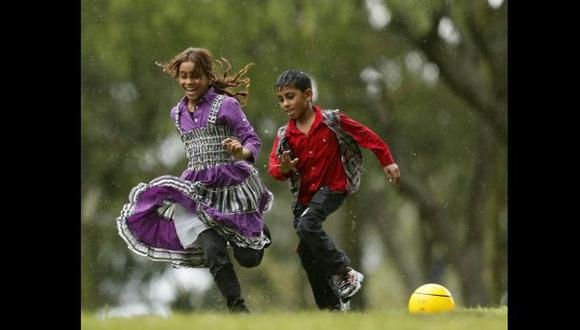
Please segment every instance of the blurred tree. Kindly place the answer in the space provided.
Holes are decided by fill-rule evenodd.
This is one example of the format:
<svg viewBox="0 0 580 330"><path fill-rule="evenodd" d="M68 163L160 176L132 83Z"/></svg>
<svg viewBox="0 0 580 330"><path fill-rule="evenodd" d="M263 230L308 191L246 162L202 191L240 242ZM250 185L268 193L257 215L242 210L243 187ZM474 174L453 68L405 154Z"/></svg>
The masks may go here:
<svg viewBox="0 0 580 330"><path fill-rule="evenodd" d="M495 11L486 1L463 3L444 1L389 1L393 15L392 28L384 33L401 36L414 51L405 56L407 67L412 70L414 58L434 65L443 84L436 85L437 94L426 98L437 116L436 121L443 124L451 120L447 108L450 106L471 111L481 119L480 123L471 123L465 127L473 131L460 134L445 129L447 137L421 136L421 140L435 143L429 151L442 154L437 165L428 161L429 169L403 172L402 192L417 203L424 228L423 235L423 274L428 276L422 281L441 281L441 269L447 264L457 272L460 279L462 296L465 304L471 306L481 304L498 303L502 293L498 286L502 280L505 289L505 279L489 278L490 274L506 274L506 259L498 259L497 255L505 255L505 242L496 236L506 205L506 157L505 152L507 136L507 60L506 5ZM404 97L414 97L404 93L412 91L416 97L419 88L405 89L404 82L402 87L394 90L387 85L371 107L377 109L391 109L399 115L405 106ZM388 122L385 114L374 110L375 119L388 131L395 132L407 125ZM440 171L452 174L439 181L451 187L449 195L443 193L447 190L425 184ZM468 156L452 146L449 153L440 148L447 139L470 147ZM446 89L466 105L456 105L442 102L441 95L449 94ZM466 156L461 168L456 168L452 160L459 155ZM402 169L414 168L407 157L401 157ZM411 142L413 136L404 132L402 136L390 136ZM393 254L401 265L404 258L400 253ZM407 269L405 279L415 278ZM425 132L433 133L435 128L424 128ZM409 126L419 128L415 119ZM490 264L489 258L496 258L494 264ZM451 115L460 118L463 114L456 113ZM453 186L454 181L463 186ZM434 122L427 120L429 126Z"/></svg>

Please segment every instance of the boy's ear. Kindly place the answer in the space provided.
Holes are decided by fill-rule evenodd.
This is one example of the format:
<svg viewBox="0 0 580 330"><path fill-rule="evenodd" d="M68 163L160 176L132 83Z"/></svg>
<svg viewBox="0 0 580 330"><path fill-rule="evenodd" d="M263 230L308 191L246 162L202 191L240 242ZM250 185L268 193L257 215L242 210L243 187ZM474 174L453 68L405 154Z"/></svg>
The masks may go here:
<svg viewBox="0 0 580 330"><path fill-rule="evenodd" d="M305 96L307 100L308 101L312 101L313 97L313 90L311 88L307 88L304 92Z"/></svg>

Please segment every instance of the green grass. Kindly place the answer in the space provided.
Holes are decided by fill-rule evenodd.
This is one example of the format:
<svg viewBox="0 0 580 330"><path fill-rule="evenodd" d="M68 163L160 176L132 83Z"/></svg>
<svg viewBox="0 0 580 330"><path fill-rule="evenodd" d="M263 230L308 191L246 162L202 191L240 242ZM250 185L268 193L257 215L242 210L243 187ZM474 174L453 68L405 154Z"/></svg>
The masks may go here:
<svg viewBox="0 0 580 330"><path fill-rule="evenodd" d="M248 315L234 315L227 313L208 313L174 314L166 318L149 316L145 317L123 318L110 318L102 319L86 313L81 313L81 329L86 330L108 329L113 330L176 330L183 329L232 330L351 330L365 329L422 330L434 329L449 330L464 330L507 329L507 307L496 308L458 309L452 312L447 313L424 315L409 315L406 310L400 310L381 312L374 311L362 313L354 312L345 313L317 312L279 312L255 313Z"/></svg>

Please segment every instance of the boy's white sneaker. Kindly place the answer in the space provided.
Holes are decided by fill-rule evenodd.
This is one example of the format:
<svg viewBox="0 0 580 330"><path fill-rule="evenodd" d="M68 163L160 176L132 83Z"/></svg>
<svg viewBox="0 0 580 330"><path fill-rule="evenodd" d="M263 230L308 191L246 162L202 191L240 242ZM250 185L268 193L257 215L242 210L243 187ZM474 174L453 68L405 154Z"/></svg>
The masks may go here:
<svg viewBox="0 0 580 330"><path fill-rule="evenodd" d="M335 275L334 279L339 291L340 297L342 302L346 303L361 289L364 278L363 274L349 267L347 272L341 275Z"/></svg>

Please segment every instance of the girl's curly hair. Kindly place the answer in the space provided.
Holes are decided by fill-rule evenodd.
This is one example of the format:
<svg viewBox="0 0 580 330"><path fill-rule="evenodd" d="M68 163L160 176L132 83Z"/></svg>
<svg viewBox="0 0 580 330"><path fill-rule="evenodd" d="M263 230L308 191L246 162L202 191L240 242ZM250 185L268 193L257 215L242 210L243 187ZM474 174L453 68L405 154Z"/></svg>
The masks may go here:
<svg viewBox="0 0 580 330"><path fill-rule="evenodd" d="M196 48L190 47L177 55L170 61L165 64L155 62L158 66L162 67L164 72L171 76L172 78L177 79L180 65L184 62L190 61L195 64L195 70L201 70L208 78L211 86L215 87L219 94L225 94L236 98L242 106L246 105L249 93L250 82L250 78L244 76L248 71L252 64L251 62L245 66L233 77L228 77L228 73L232 70L232 66L228 60L222 57L221 60L216 60L208 50L201 48ZM243 91L239 89L243 87Z"/></svg>

